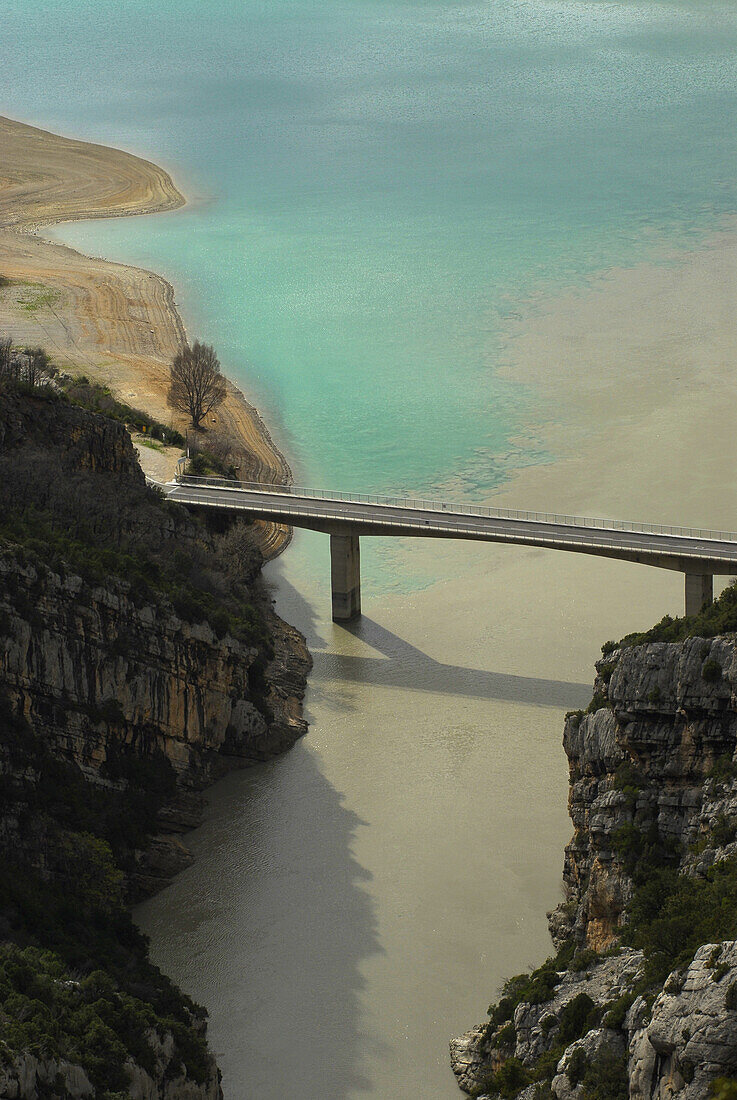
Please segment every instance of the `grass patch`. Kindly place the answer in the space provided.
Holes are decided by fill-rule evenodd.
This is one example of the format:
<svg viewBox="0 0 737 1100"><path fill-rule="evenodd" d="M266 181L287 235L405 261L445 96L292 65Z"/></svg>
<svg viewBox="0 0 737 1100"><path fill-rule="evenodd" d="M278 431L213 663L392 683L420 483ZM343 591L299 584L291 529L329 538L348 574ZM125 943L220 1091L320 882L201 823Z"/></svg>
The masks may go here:
<svg viewBox="0 0 737 1100"><path fill-rule="evenodd" d="M155 442L153 439L147 439L139 436L134 440L134 444L137 446L141 445L157 452L164 454L166 453L166 448L163 444Z"/></svg>
<svg viewBox="0 0 737 1100"><path fill-rule="evenodd" d="M51 308L58 300L60 296L59 292L50 288L45 287L41 284L30 284L30 289L28 293L18 299L19 308L28 313L35 313L43 309Z"/></svg>

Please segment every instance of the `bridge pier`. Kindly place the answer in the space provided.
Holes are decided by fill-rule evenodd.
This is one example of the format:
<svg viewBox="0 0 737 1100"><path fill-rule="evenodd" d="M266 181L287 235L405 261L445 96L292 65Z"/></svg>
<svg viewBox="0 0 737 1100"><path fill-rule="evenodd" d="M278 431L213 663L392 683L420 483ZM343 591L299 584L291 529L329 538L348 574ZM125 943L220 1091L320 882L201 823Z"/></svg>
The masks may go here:
<svg viewBox="0 0 737 1100"><path fill-rule="evenodd" d="M713 576L708 574L685 573L685 613L687 617L699 614L702 610L713 602Z"/></svg>
<svg viewBox="0 0 737 1100"><path fill-rule="evenodd" d="M332 620L337 621L347 621L361 615L360 556L359 535L352 535L330 534L332 606Z"/></svg>

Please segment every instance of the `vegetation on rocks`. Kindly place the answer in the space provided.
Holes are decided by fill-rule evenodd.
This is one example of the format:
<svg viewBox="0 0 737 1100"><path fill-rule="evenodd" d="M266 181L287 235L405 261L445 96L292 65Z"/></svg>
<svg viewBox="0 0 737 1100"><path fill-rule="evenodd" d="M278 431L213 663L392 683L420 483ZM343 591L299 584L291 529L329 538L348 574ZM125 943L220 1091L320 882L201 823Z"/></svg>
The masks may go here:
<svg viewBox="0 0 737 1100"><path fill-rule="evenodd" d="M628 634L618 642L608 641L602 647L602 652L605 658L619 648L636 646L654 642L679 642L692 637L711 638L737 631L737 585L733 582L727 586L716 600L694 616L673 617L666 615L654 626L647 631Z"/></svg>
<svg viewBox="0 0 737 1100"><path fill-rule="evenodd" d="M112 394L108 387L92 382L85 375L74 377L65 376L61 380L61 393L71 403L94 412L99 412L111 419L121 422L142 433L150 435L154 439L171 446L184 446L184 438L181 432L172 427L163 424L143 411L118 400Z"/></svg>
<svg viewBox="0 0 737 1100"><path fill-rule="evenodd" d="M713 607L688 620L664 620L651 631L604 645L590 708L567 715L564 742L570 765L570 813L576 828L565 857L566 902L549 916L556 954L531 973L510 979L489 1011L488 1023L451 1042L454 1069L464 1091L476 1097L530 1100L664 1100L665 1096L687 1100L733 1096L737 1074L737 717L735 686L737 643L728 631L737 631L737 589L729 587Z"/></svg>
<svg viewBox="0 0 737 1100"><path fill-rule="evenodd" d="M156 1096L182 1077L192 1098L218 1095L217 1071L204 1039L204 1013L150 963L145 939L133 925L127 906L147 882L161 882L145 861L153 837L163 851L162 821L189 822L199 804L197 791L218 768L217 751L248 757L250 732L262 739L252 752L268 753L273 685L266 674L274 655L274 618L253 584L261 561L244 523L208 527L146 485L122 422L131 423L130 411L87 382L79 380L61 393L33 391L14 380L0 386L0 709L0 1077L33 1056L46 1064L78 1067L101 1100L117 1100L128 1093L131 1066L148 1075ZM45 651L57 654L49 667L69 670L64 690L51 680L37 683L20 662ZM160 685L160 696L141 706L124 696L128 683ZM221 699L232 728L211 731L205 699ZM197 713L166 710L178 686ZM183 722L173 752L159 712L171 723ZM47 1085L49 1098L68 1095L61 1079ZM197 661L211 661L205 684ZM287 744L281 731L272 752ZM295 718L292 741L303 728ZM179 660L172 675L166 663Z"/></svg>

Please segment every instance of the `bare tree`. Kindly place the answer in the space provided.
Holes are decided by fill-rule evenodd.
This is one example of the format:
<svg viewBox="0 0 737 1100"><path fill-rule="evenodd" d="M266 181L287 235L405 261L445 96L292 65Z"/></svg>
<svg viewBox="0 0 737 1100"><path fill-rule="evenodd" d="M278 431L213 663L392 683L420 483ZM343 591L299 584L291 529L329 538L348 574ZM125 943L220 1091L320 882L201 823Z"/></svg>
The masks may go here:
<svg viewBox="0 0 737 1100"><path fill-rule="evenodd" d="M39 347L27 347L23 350L28 359L25 380L29 386L34 387L41 385L42 381L48 380L50 358L43 348Z"/></svg>
<svg viewBox="0 0 737 1100"><path fill-rule="evenodd" d="M170 406L190 416L193 428L198 430L202 421L207 414L222 403L226 396L226 383L220 372L220 364L212 347L196 341L192 347L184 346L176 355L170 369L170 385L168 395L168 402Z"/></svg>
<svg viewBox="0 0 737 1100"><path fill-rule="evenodd" d="M13 366L11 354L12 350L12 337L8 336L0 336L0 381L5 380L11 380L13 376Z"/></svg>

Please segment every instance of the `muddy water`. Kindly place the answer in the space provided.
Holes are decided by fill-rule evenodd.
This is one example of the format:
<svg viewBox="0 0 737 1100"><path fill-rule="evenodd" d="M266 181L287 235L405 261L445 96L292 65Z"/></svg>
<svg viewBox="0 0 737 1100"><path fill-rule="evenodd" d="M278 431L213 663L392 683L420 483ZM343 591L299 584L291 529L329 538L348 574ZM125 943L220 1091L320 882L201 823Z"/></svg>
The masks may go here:
<svg viewBox="0 0 737 1100"><path fill-rule="evenodd" d="M448 1038L480 1020L503 977L541 961L550 950L544 913L561 898L562 849L571 831L566 812L567 771L561 740L564 709L586 705L597 640L633 623L633 608L605 599L603 591L628 591L645 619L680 594L680 581L636 567L569 556L454 544L387 547L407 569L434 570L448 578L424 589L387 596L364 588L364 619L349 630L328 621L327 538L301 533L284 561L269 568L279 610L306 633L316 661L307 702L311 726L309 735L282 759L230 777L213 789L207 823L190 838L198 862L162 894L140 908L137 919L152 936L155 960L211 1011L211 1040L223 1072L226 1097L346 1100L364 1096L453 1098L458 1095L447 1059Z"/></svg>

